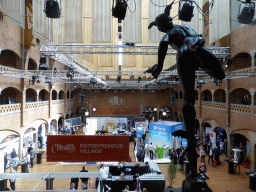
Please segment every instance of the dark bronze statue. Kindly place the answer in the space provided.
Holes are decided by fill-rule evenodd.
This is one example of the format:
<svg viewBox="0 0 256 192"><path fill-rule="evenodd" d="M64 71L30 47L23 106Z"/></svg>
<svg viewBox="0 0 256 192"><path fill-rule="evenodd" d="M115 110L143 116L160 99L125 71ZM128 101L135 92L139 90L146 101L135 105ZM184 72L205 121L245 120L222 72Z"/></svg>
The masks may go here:
<svg viewBox="0 0 256 192"><path fill-rule="evenodd" d="M196 151L196 144L194 127L195 125L195 117L196 113L194 108L195 98L194 85L195 87L195 72L199 67L206 71L213 78L221 80L225 78L225 73L217 57L214 55L204 46L205 42L204 38L196 33L193 29L185 25L174 25L170 16L170 10L173 3L172 3L165 8L165 12L156 17L155 21L151 22L148 28L155 26L157 27L159 31L166 33L166 34L159 43L158 58L158 63L144 72L152 73L152 74L156 79L158 77L163 68L164 59L165 59L169 44L173 49L177 50L177 58L176 56L178 74L184 95L184 99L183 103L182 112L184 124L184 130L175 131L172 135L175 136L179 136L187 139L187 144L186 153L190 164L191 172L187 176L187 184L191 185L195 182L201 180L200 176L197 172L197 159L199 156ZM204 191L203 187L197 191Z"/></svg>

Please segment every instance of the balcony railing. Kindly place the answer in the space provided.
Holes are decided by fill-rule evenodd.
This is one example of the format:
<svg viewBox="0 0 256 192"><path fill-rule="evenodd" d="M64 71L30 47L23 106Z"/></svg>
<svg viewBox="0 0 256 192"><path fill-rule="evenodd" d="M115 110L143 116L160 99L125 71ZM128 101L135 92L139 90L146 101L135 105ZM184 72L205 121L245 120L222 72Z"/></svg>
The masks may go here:
<svg viewBox="0 0 256 192"><path fill-rule="evenodd" d="M18 104L14 104L0 105L0 114L8 113L19 112L21 111L21 105L19 102Z"/></svg>
<svg viewBox="0 0 256 192"><path fill-rule="evenodd" d="M29 102L31 103L26 103L25 108L25 110L34 109L36 109L38 106L38 102Z"/></svg>
<svg viewBox="0 0 256 192"><path fill-rule="evenodd" d="M225 103L216 102L202 101L202 105L203 107L207 107L211 108L220 109L224 110L226 107L225 108Z"/></svg>
<svg viewBox="0 0 256 192"><path fill-rule="evenodd" d="M249 105L235 104L230 104L230 111L235 112L239 112L249 114L251 113L251 107Z"/></svg>
<svg viewBox="0 0 256 192"><path fill-rule="evenodd" d="M42 102L38 102L38 107L48 107L49 105L49 101L40 101Z"/></svg>

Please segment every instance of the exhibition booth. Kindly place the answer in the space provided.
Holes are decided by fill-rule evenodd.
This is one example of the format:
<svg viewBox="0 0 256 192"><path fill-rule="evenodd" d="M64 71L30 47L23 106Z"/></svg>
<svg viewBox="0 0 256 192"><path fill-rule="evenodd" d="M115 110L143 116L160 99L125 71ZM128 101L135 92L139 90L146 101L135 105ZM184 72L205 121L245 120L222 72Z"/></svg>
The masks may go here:
<svg viewBox="0 0 256 192"><path fill-rule="evenodd" d="M152 143L154 147L154 161L158 163L168 163L170 162L169 155L169 150L175 148L175 149L179 147L179 146L183 146L186 147L187 145L187 140L179 137L176 137L172 136L172 133L177 130L183 130L183 123L179 122L167 121L157 121L159 122L149 123L149 139L148 143ZM145 162L150 160L149 155L150 154L147 154L144 160Z"/></svg>

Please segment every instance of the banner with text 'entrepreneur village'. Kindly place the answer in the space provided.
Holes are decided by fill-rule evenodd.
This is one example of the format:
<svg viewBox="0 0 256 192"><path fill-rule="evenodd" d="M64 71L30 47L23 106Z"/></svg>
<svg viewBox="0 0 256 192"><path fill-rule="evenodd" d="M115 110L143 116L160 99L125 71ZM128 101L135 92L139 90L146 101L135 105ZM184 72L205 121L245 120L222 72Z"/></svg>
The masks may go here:
<svg viewBox="0 0 256 192"><path fill-rule="evenodd" d="M95 135L91 136L83 135L47 135L47 162L85 162L108 161L129 161L129 136L101 136Z"/></svg>

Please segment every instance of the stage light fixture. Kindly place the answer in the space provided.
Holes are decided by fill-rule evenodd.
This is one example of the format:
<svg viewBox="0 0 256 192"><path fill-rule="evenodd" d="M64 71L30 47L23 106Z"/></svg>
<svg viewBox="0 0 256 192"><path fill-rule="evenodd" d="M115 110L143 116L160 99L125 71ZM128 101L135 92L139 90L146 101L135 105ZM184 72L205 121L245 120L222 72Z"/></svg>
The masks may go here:
<svg viewBox="0 0 256 192"><path fill-rule="evenodd" d="M238 17L236 18L238 18L238 22L242 24L250 24L252 21L254 17L255 13L255 3L250 0L246 0L245 2L241 1L241 3L239 7Z"/></svg>
<svg viewBox="0 0 256 192"><path fill-rule="evenodd" d="M72 79L73 76L74 78L74 70L71 66L68 70L68 71L66 75L67 77Z"/></svg>
<svg viewBox="0 0 256 192"><path fill-rule="evenodd" d="M51 18L60 18L61 12L61 7L60 9L61 1L62 0L46 0L45 3L44 12L46 13L46 17ZM60 6L59 4L60 1Z"/></svg>
<svg viewBox="0 0 256 192"><path fill-rule="evenodd" d="M138 77L138 83L141 83L142 78L140 77Z"/></svg>
<svg viewBox="0 0 256 192"><path fill-rule="evenodd" d="M97 84L97 80L95 78L91 78L90 80L90 84L94 85Z"/></svg>
<svg viewBox="0 0 256 192"><path fill-rule="evenodd" d="M116 0L116 4L114 7L114 0L113 0L112 11L112 16L113 16L122 20L124 20L126 14L127 6L128 6L126 1L124 0Z"/></svg>
<svg viewBox="0 0 256 192"><path fill-rule="evenodd" d="M194 7L193 5L193 1L191 0L181 0L179 3L179 15L178 19L182 20L183 21L190 22L193 16L194 16L193 11Z"/></svg>
<svg viewBox="0 0 256 192"><path fill-rule="evenodd" d="M119 83L121 82L121 76L117 76L117 78L116 82Z"/></svg>
<svg viewBox="0 0 256 192"><path fill-rule="evenodd" d="M45 77L45 83L51 83L52 82L50 78L51 77Z"/></svg>
<svg viewBox="0 0 256 192"><path fill-rule="evenodd" d="M46 65L47 59L46 57L40 57L40 59L39 64L40 62L39 66L39 70L47 70L48 68L47 63Z"/></svg>

